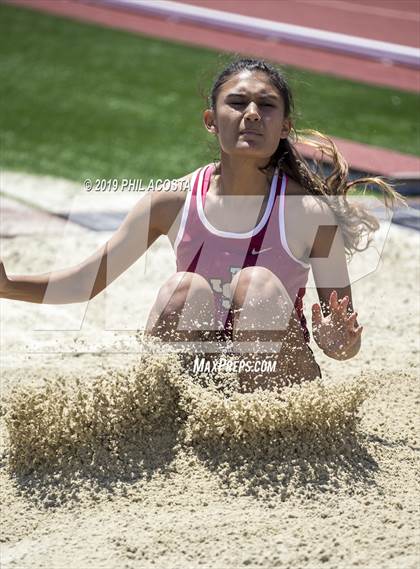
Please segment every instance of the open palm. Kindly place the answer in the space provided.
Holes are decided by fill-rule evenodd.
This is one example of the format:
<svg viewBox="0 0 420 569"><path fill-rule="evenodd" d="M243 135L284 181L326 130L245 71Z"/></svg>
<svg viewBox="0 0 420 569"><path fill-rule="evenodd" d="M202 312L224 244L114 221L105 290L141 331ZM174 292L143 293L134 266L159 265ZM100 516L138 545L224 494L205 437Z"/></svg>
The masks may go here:
<svg viewBox="0 0 420 569"><path fill-rule="evenodd" d="M312 305L312 322L313 336L319 347L328 355L332 357L343 355L359 341L364 326L358 326L356 322L357 316L356 312L351 313L347 311L349 300L347 296L338 301L337 291L333 291L330 296L329 301L329 312L328 316L324 317L319 304Z"/></svg>

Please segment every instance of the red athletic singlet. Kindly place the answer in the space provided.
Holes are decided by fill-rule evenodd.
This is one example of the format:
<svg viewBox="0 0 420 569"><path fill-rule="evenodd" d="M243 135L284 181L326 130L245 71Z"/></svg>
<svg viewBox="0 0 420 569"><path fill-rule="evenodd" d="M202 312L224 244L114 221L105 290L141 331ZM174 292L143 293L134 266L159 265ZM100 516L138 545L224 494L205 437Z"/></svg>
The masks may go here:
<svg viewBox="0 0 420 569"><path fill-rule="evenodd" d="M235 233L219 230L211 225L204 215L204 202L209 187L211 175L215 168L213 163L195 171L192 177L192 188L188 192L184 206L179 230L174 244L177 266L177 271L188 271L202 275L209 283L213 291L216 307L216 321L227 330L231 321L229 285L235 273L248 266L259 266L267 268L280 279L294 304L296 312L301 323L306 342L309 342L309 335L303 310L303 299L310 266L295 258L287 245L284 220L285 194L287 178L284 173L281 178L277 168L274 174L265 211L260 221L253 230L245 233Z"/></svg>

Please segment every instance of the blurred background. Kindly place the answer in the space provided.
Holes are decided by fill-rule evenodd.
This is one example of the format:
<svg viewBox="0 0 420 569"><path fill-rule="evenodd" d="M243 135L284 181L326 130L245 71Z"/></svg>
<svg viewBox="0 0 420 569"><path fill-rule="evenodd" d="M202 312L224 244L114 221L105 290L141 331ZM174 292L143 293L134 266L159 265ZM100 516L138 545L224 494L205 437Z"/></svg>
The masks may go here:
<svg viewBox="0 0 420 569"><path fill-rule="evenodd" d="M1 123L1 170L55 176L81 183L84 179L177 178L218 157L201 122L213 78L235 53L263 57L282 66L290 80L296 100L295 127L313 128L335 138L355 174L363 171L394 178L411 198L410 204L416 206L416 194L420 194L419 66L420 16L418 0L384 1L307 0L207 1L166 2L142 0L20 0L0 3L1 81L2 118Z"/></svg>

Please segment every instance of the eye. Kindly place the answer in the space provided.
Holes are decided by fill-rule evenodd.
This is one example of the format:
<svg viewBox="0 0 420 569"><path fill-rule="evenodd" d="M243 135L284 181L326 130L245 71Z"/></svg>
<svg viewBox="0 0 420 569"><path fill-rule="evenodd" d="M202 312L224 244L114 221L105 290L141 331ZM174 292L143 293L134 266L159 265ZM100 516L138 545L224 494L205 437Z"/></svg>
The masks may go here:
<svg viewBox="0 0 420 569"><path fill-rule="evenodd" d="M249 103L249 101L243 100L235 100L227 102L229 105L234 107L238 107L247 106ZM258 105L260 107L264 107L275 108L276 105L271 103L265 102L259 102Z"/></svg>

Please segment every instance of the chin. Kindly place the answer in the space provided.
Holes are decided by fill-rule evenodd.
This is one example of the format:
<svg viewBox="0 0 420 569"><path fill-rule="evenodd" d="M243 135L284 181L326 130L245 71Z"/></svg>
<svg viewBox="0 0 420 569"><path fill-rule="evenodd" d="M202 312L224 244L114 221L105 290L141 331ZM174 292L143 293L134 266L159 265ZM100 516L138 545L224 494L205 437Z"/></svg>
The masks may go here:
<svg viewBox="0 0 420 569"><path fill-rule="evenodd" d="M231 154L249 156L253 156L259 158L265 158L269 159L272 154L268 154L255 146L245 144L245 145L242 144L238 146L233 150L227 154Z"/></svg>

